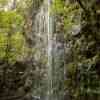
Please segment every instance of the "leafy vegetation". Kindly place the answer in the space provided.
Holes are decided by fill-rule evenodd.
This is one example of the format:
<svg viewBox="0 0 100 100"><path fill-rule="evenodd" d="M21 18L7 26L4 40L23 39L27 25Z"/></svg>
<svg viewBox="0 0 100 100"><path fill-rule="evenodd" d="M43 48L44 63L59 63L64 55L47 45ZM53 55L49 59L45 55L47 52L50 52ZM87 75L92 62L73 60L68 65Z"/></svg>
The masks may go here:
<svg viewBox="0 0 100 100"><path fill-rule="evenodd" d="M63 28L61 28L63 26L60 26L61 31L59 32L64 32L64 34L66 45L65 49L66 57L65 56L66 63L65 68L66 66L66 78L65 80L66 98L70 97L70 100L86 100L84 99L99 100L100 98L100 94L99 90L100 86L99 74L99 61L100 57L99 50L99 40L100 42L99 35L99 21L98 17L100 16L98 12L99 10L98 6L97 1L93 1L91 0L90 2L83 0L84 1L79 0L66 2L68 1L55 0L54 5L53 3L54 15L58 17L63 17L64 20L59 20L60 23L65 23L64 24ZM60 24L59 23L55 23L58 24Z"/></svg>
<svg viewBox="0 0 100 100"><path fill-rule="evenodd" d="M0 44L1 48L1 52L3 53L0 53L1 55L2 60L3 58L7 58L8 60L13 59L15 59L15 57L17 61L17 59L16 56L20 54L20 56L23 52L22 47L24 46L25 42L23 34L20 32L22 32L22 28L24 24L24 20L22 16L16 12L15 11L11 11L7 12L1 11L0 14L0 20L1 18L0 23L0 27L1 35L0 33L1 37L0 36L1 40L1 43L0 41L1 45ZM10 52L7 52L8 45L10 46L9 50L8 51ZM7 56L9 57L6 57Z"/></svg>

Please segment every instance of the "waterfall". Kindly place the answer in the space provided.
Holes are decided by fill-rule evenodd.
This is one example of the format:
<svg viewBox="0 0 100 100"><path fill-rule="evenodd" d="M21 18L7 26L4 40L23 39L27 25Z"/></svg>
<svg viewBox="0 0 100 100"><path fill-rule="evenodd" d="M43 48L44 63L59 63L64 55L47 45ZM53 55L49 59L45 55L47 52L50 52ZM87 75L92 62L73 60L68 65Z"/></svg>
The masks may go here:
<svg viewBox="0 0 100 100"><path fill-rule="evenodd" d="M53 30L54 22L54 17L50 14L49 10L50 11L51 0L44 0L39 9L35 17L34 22L33 28L35 36L36 37L35 40L36 43L34 47L36 50L34 57L35 61L39 62L43 66L35 68L37 69L36 72L40 74L41 80L37 81L35 85L34 86L35 90L33 91L33 95L36 95L38 98L40 95L40 100L63 100L63 86L64 80L63 82L64 72L64 68L63 70L64 64L64 49L63 44L62 42L57 40L57 38L61 37L58 34L58 36L54 34L54 28ZM44 62L45 59L45 64ZM43 77L42 75L43 73Z"/></svg>
<svg viewBox="0 0 100 100"><path fill-rule="evenodd" d="M33 28L36 39L35 40L36 44L35 45L36 52L34 56L34 57L37 62L40 62L44 65L40 67L42 68L36 68L41 71L38 71L41 72L44 74L42 77L41 73L38 73L41 75L39 76L43 78L42 79L38 81L34 87L36 87L35 92L34 94L39 96L40 94L41 99L45 100L49 100L49 96L51 95L51 90L52 86L51 88L52 84L51 86L52 79L51 75L52 67L51 68L52 64L51 66L52 61L52 57L51 53L52 49L52 28L51 30L52 25L50 16L49 12L50 0L46 1L48 0L44 0L40 7L39 8L38 13L36 15L34 21L35 19L34 23ZM43 64L43 60L48 60L44 63ZM51 22L51 26L50 24Z"/></svg>

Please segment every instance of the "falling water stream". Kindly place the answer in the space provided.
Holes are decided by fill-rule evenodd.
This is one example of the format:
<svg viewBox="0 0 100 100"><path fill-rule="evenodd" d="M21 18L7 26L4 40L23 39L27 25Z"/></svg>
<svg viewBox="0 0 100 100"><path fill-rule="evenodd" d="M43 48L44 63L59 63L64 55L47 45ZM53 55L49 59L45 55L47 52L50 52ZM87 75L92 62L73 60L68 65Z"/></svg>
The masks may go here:
<svg viewBox="0 0 100 100"><path fill-rule="evenodd" d="M37 70L43 70L44 76L43 74L43 78L39 81L42 81L42 86L40 82L35 85L36 89L33 95L36 95L38 98L40 95L40 100L63 100L63 93L64 87L63 89L64 77L64 47L62 42L56 39L60 37L56 35L54 35L54 17L50 15L50 12L51 0L44 0L39 9L38 12L35 17L34 26L34 33L36 37L36 45L35 43L36 52L34 56L35 60L39 61L43 61L41 60L46 59L47 62L46 63L41 69L37 68Z"/></svg>

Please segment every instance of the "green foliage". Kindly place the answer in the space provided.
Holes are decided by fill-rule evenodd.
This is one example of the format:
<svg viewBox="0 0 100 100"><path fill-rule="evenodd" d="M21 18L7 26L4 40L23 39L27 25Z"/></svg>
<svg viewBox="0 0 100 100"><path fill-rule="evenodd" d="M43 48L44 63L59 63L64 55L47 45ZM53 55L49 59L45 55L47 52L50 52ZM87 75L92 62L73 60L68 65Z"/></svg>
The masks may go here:
<svg viewBox="0 0 100 100"><path fill-rule="evenodd" d="M24 18L19 14L15 11L11 11L5 12L1 11L0 14L0 20L1 18L0 22L0 26L1 30L4 29L8 29L9 32L11 30L16 32L17 31L21 31L22 28L24 23Z"/></svg>
<svg viewBox="0 0 100 100"><path fill-rule="evenodd" d="M8 62L9 60L11 64L11 61L13 64L16 60L20 59L20 57L25 55L25 50L23 49L27 49L25 47L25 41L24 36L20 33L16 33L11 36L10 41L10 48L9 52L6 51L8 42L8 36L4 33L0 33L0 59L2 59L7 58ZM7 56L9 57L6 57Z"/></svg>
<svg viewBox="0 0 100 100"><path fill-rule="evenodd" d="M8 12L2 11L0 11L0 33L1 31L0 36L0 58L2 59L6 59L12 63L19 59L20 58L25 55L24 52L25 54L24 50L25 51L24 49L28 47L25 47L26 43L25 42L25 38L22 34L23 29L24 25L24 19L22 15L21 15L17 12L13 10L11 11L6 11Z"/></svg>
<svg viewBox="0 0 100 100"><path fill-rule="evenodd" d="M71 31L75 25L79 25L80 23L81 8L80 7L77 3L66 3L65 1L61 0L54 0L52 7L51 7L53 11L52 13L55 17L56 15L57 23L56 21L56 26L59 26L59 22L60 23L60 27L57 27L57 29L59 29L65 33L64 36L65 38L69 36L67 35L71 35ZM61 28L62 27L64 28Z"/></svg>
<svg viewBox="0 0 100 100"><path fill-rule="evenodd" d="M65 16L64 19L64 27L65 31L71 30L73 25L77 24L75 25L79 24L80 19L79 15L80 17L80 13L81 11L77 3L73 4L71 4L66 6L65 8L64 15Z"/></svg>
<svg viewBox="0 0 100 100"><path fill-rule="evenodd" d="M20 33L16 33L12 35L11 38L10 44L11 42L10 46L11 44L11 48L9 54L9 59L8 57L9 61L15 61L19 59L20 59L21 55L23 58L25 54L25 50L23 49L26 49L25 45L26 47L25 43L25 39L24 36ZM23 56L23 54L24 54L24 55Z"/></svg>
<svg viewBox="0 0 100 100"><path fill-rule="evenodd" d="M96 13L97 9L98 11L100 10L97 6L98 5L100 8L100 4L98 4L96 5L95 1L93 0L89 1L83 0L84 1L78 0L83 4L81 4L78 2L71 3L67 3L67 4L62 1L61 0L59 5L56 0L55 1L56 4L52 5L55 6L54 11L53 9L54 13L58 19L57 21L61 23L64 23L64 28L58 28L61 29L65 29L60 31L63 32L64 32L64 38L66 42L66 45L70 45L69 46L64 48L66 48L66 64L66 75L65 86L67 93L69 93L72 99L73 100L86 100L84 99L99 100L100 98L100 90L99 92L100 86L100 74L98 74L100 71L99 66L100 68L100 63L98 66L97 64L100 60L100 51L99 47L100 41L100 30L98 26L100 26L99 19L100 21L100 13ZM59 16L60 18L61 16L64 20L63 21L59 20ZM77 34L74 32L78 32ZM67 51L68 50L69 48L69 51ZM78 30L80 31L77 31Z"/></svg>
<svg viewBox="0 0 100 100"><path fill-rule="evenodd" d="M4 58L5 56L6 51L5 53L6 50L7 42L7 38L6 34L2 33L0 33L0 59Z"/></svg>
<svg viewBox="0 0 100 100"><path fill-rule="evenodd" d="M52 8L54 12L52 13L60 14L64 13L64 4L63 0L54 0L53 3Z"/></svg>
<svg viewBox="0 0 100 100"><path fill-rule="evenodd" d="M8 2L8 0L0 0L0 5L6 5Z"/></svg>

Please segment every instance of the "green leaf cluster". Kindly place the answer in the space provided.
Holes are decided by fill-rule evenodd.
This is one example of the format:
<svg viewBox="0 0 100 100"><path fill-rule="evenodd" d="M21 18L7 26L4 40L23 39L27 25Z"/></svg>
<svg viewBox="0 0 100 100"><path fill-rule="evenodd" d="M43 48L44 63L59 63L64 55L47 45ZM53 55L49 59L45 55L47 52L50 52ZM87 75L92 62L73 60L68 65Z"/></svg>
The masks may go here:
<svg viewBox="0 0 100 100"><path fill-rule="evenodd" d="M1 11L0 14L0 20L1 18L0 23L0 27L1 31L2 29L10 31L11 30L12 31L16 31L14 32L19 31L20 32L22 28L24 23L24 19L23 16L22 16L15 11L6 11L8 12Z"/></svg>
<svg viewBox="0 0 100 100"><path fill-rule="evenodd" d="M13 10L11 11L6 11L8 12L2 11L0 11L0 59L5 59L9 61L11 63L16 62L16 60L21 59L26 55L25 53L27 48L26 45L26 43L24 35L22 34L24 25L24 17L17 12L18 11Z"/></svg>

